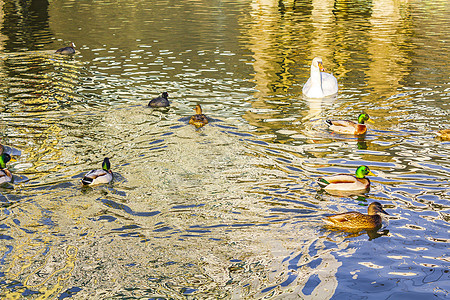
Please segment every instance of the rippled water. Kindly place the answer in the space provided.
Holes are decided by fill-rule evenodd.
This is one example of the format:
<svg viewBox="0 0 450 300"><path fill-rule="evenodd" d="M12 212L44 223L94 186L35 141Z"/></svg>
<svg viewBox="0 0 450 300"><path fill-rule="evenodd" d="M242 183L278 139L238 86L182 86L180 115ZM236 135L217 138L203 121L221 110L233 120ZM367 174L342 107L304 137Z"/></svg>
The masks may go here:
<svg viewBox="0 0 450 300"><path fill-rule="evenodd" d="M0 1L0 88L2 143L14 159L7 164L14 175L14 183L0 188L0 294L2 298L59 299L225 298L384 299L442 299L449 296L450 142L436 139L436 131L449 128L449 7L447 1L120 1L34 1L28 2ZM364 212L372 201L380 201L389 214L378 232L337 232L323 227L322 216L352 210ZM317 177L335 172L351 173L364 163L375 173L369 194L350 196L331 195L318 189ZM338 78L340 91L337 97L310 101L300 92L308 77L311 58L321 55L326 68ZM323 122L328 118L355 118L363 110L374 119L365 138L358 139L329 132ZM104 157L110 157L116 181L110 185L81 189L80 179L87 170L99 168ZM187 122L198 102L212 122L198 131ZM149 100L164 91L170 93L170 109L151 109L146 106ZM75 41L78 53L71 57L54 55L54 50Z"/></svg>

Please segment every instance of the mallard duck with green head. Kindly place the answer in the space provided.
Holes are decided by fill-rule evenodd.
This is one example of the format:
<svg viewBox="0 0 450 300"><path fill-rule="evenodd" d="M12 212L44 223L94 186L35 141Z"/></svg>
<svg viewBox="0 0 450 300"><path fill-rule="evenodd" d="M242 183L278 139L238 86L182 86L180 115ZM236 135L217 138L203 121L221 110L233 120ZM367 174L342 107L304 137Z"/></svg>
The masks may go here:
<svg viewBox="0 0 450 300"><path fill-rule="evenodd" d="M6 168L6 163L10 161L11 160L11 156L10 155L6 153L2 153L0 156L0 184L11 182L13 180L13 176L11 172Z"/></svg>
<svg viewBox="0 0 450 300"><path fill-rule="evenodd" d="M358 123L348 120L325 120L328 125L330 130L334 131L338 133L345 134L362 135L366 133L367 131L367 126L364 124L366 120L367 121L374 123L370 118L368 114L364 113L363 113L358 116Z"/></svg>
<svg viewBox="0 0 450 300"><path fill-rule="evenodd" d="M202 113L202 109L200 105L198 104L197 104L194 110L196 114L191 117L189 121L189 124L191 124L198 128L199 128L207 124L208 122L208 118Z"/></svg>
<svg viewBox="0 0 450 300"><path fill-rule="evenodd" d="M328 176L320 177L318 180L318 184L326 191L340 191L344 192L361 191L369 190L370 186L370 180L364 176L369 175L375 175L370 171L369 167L362 165L364 166L359 166L356 170L355 175L345 174L339 174Z"/></svg>
<svg viewBox="0 0 450 300"><path fill-rule="evenodd" d="M83 185L90 185L105 184L111 182L113 178L113 174L110 168L110 163L109 158L105 158L102 164L102 169L98 169L87 172L81 181Z"/></svg>
<svg viewBox="0 0 450 300"><path fill-rule="evenodd" d="M332 215L326 217L322 219L327 225L334 227L342 228L347 229L374 229L380 227L382 223L382 219L379 213L383 213L389 215L382 207L382 205L378 202L374 202L369 205L367 215L354 211Z"/></svg>

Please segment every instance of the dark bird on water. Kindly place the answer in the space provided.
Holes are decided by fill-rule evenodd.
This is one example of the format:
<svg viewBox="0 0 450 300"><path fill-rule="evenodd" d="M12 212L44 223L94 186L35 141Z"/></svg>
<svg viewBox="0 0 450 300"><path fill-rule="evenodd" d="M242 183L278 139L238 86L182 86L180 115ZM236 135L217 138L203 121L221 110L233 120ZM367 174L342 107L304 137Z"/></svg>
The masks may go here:
<svg viewBox="0 0 450 300"><path fill-rule="evenodd" d="M65 55L69 54L73 54L75 53L75 49L74 48L76 47L74 43L72 41L71 46L66 47L58 49L55 53L59 54L63 54Z"/></svg>
<svg viewBox="0 0 450 300"><path fill-rule="evenodd" d="M170 104L168 100L168 94L167 92L163 92L162 95L152 99L148 104L148 106L153 107L168 107Z"/></svg>

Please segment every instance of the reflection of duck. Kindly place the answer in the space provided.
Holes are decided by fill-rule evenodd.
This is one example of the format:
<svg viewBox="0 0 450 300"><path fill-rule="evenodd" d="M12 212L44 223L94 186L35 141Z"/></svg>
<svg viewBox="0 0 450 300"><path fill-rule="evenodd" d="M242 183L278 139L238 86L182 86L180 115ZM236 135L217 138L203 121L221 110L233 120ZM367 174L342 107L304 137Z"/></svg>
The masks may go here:
<svg viewBox="0 0 450 300"><path fill-rule="evenodd" d="M311 67L310 77L302 89L303 93L306 97L313 98L321 98L335 94L338 92L338 86L337 79L331 74L323 72L324 70L322 63L322 59L318 57L315 57L312 62Z"/></svg>
<svg viewBox="0 0 450 300"><path fill-rule="evenodd" d="M9 154L5 153L4 153L0 155L0 184L11 182L13 178L12 174L6 167L6 163L10 161L11 158Z"/></svg>
<svg viewBox="0 0 450 300"><path fill-rule="evenodd" d="M334 131L338 133L347 134L361 135L365 134L367 130L367 126L363 123L366 121L373 122L370 118L368 114L364 113L363 113L358 116L358 123L348 120L326 120L326 122L329 126L329 129Z"/></svg>
<svg viewBox="0 0 450 300"><path fill-rule="evenodd" d="M98 169L87 172L81 181L83 185L92 185L108 183L112 181L113 177L112 171L110 169L110 162L108 158L105 158L102 164L102 169Z"/></svg>
<svg viewBox="0 0 450 300"><path fill-rule="evenodd" d="M443 140L450 141L450 129L442 129L444 130L439 130L437 133L439 139Z"/></svg>
<svg viewBox="0 0 450 300"><path fill-rule="evenodd" d="M162 95L152 99L148 104L148 106L155 107L168 107L170 104L168 100L168 94L167 92L163 92Z"/></svg>
<svg viewBox="0 0 450 300"><path fill-rule="evenodd" d="M74 43L72 41L71 46L66 47L58 49L55 53L62 54L73 54L75 53L75 49L74 48L76 47Z"/></svg>
<svg viewBox="0 0 450 300"><path fill-rule="evenodd" d="M354 211L328 216L322 220L327 224L334 227L356 229L373 229L381 226L382 222L382 217L377 213L383 213L388 215L388 213L384 210L379 202L374 202L369 205L368 210L368 216L361 213Z"/></svg>
<svg viewBox="0 0 450 300"><path fill-rule="evenodd" d="M368 149L368 145L366 141L363 139L365 138L359 137L357 143L357 148L361 150L366 150Z"/></svg>
<svg viewBox="0 0 450 300"><path fill-rule="evenodd" d="M367 166L359 166L355 172L355 176L348 174L339 174L328 176L318 178L318 183L324 190L329 191L355 191L368 190L370 187L370 180L364 176L367 175L374 175Z"/></svg>
<svg viewBox="0 0 450 300"><path fill-rule="evenodd" d="M195 108L195 112L196 114L191 117L189 121L189 124L191 124L198 128L199 128L207 124L208 122L208 118L203 114L202 113L202 109L200 105L198 103Z"/></svg>

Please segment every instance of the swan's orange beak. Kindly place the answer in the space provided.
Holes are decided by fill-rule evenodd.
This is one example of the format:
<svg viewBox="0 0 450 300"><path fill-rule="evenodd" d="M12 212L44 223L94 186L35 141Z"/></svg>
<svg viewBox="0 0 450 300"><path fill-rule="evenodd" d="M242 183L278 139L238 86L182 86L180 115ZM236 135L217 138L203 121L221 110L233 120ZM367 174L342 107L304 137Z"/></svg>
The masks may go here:
<svg viewBox="0 0 450 300"><path fill-rule="evenodd" d="M325 70L323 66L322 62L318 62L318 66L321 72L322 71L323 72L324 70L325 72Z"/></svg>

